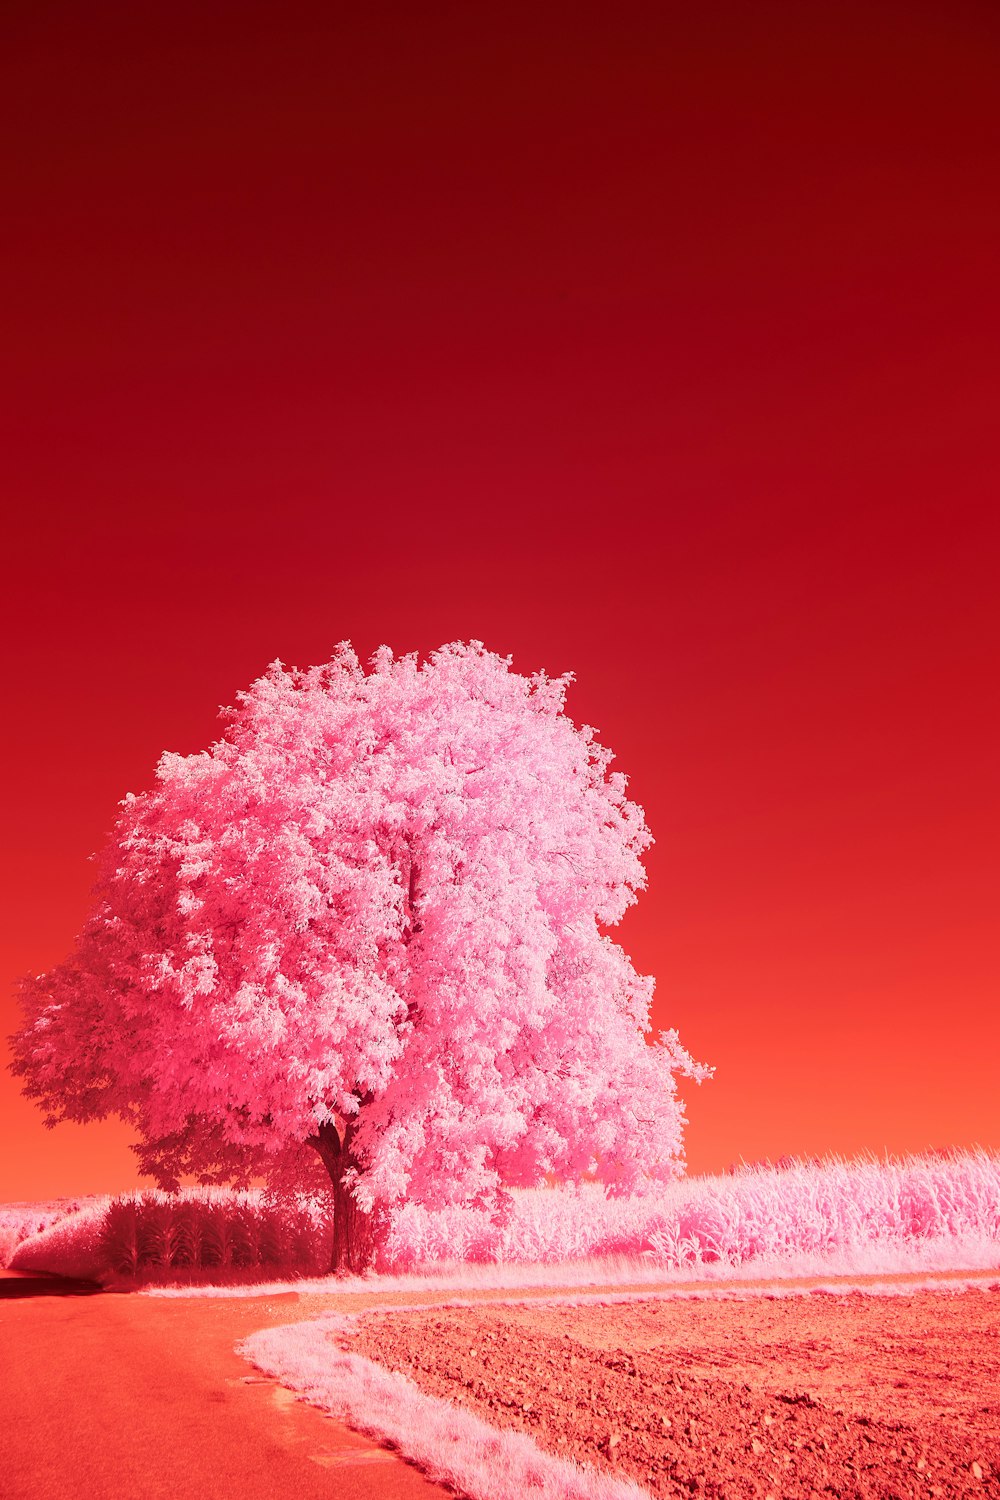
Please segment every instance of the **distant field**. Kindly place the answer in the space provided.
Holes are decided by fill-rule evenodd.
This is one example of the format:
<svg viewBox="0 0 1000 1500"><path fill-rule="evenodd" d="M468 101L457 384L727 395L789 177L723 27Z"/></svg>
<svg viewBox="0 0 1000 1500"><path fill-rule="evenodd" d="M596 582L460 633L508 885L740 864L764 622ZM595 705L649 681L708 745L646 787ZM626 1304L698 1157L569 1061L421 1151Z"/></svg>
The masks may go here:
<svg viewBox="0 0 1000 1500"><path fill-rule="evenodd" d="M483 1212L457 1206L432 1212L408 1202L396 1212L377 1269L382 1276L455 1285L506 1282L578 1280L585 1263L605 1266L598 1279L638 1281L692 1273L725 1279L750 1266L766 1274L875 1273L991 1267L1000 1258L1000 1154L977 1151L883 1160L871 1158L745 1168L732 1175L683 1179L650 1195L609 1199L597 1185L515 1192L507 1223L495 1223ZM176 1195L157 1193L0 1206L0 1260L15 1267L129 1282L213 1283L321 1276L328 1262L330 1227L326 1204L305 1199L273 1205L260 1193L196 1188Z"/></svg>

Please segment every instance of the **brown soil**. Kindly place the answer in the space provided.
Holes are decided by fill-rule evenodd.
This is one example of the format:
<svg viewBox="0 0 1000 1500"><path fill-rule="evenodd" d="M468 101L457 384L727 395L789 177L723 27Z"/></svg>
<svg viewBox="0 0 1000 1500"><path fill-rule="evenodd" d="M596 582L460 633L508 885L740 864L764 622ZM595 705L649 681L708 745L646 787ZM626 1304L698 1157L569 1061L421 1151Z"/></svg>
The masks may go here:
<svg viewBox="0 0 1000 1500"><path fill-rule="evenodd" d="M458 1403L495 1425L523 1430L548 1450L633 1477L657 1495L723 1497L879 1497L1000 1495L1000 1292L975 1290L878 1297L859 1294L710 1300L652 1300L575 1308L548 1304L365 1314L350 1341L351 1349L411 1377L423 1390Z"/></svg>

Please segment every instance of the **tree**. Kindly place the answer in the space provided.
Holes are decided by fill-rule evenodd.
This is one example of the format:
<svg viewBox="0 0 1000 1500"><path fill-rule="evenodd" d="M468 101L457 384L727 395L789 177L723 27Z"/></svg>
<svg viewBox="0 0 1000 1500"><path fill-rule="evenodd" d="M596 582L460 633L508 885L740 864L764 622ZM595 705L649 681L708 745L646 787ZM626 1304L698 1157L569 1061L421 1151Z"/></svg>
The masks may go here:
<svg viewBox="0 0 1000 1500"><path fill-rule="evenodd" d="M14 1069L52 1123L117 1114L137 1127L140 1167L170 1188L186 1173L206 1182L288 1181L321 1160L335 1193L333 1269L369 1263L386 1213L408 1195L430 1206L463 1200L501 1211L507 1187L593 1174L618 1193L680 1172L682 1116L673 1075L706 1076L669 1032L647 1045L652 985L607 934L646 884L640 857L651 841L642 813L589 727L577 728L563 710L568 677L521 676L476 641L447 645L424 661L379 649L366 672L345 643L327 665L301 671L275 664L239 698L223 738L203 754L162 756L153 790L127 797L100 865L95 908L66 963L22 985L27 1024L14 1040Z"/></svg>

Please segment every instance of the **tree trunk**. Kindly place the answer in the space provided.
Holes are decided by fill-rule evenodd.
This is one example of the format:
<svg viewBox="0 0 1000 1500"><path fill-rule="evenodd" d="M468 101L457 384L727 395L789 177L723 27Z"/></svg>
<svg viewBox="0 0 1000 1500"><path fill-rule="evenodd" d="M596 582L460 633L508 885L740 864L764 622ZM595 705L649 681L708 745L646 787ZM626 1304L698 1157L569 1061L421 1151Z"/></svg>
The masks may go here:
<svg viewBox="0 0 1000 1500"><path fill-rule="evenodd" d="M363 1212L358 1206L351 1191L343 1182L343 1176L348 1169L359 1165L351 1153L352 1121L346 1126L343 1143L334 1124L326 1121L307 1141L318 1153L331 1179L334 1206L333 1244L330 1270L335 1274L341 1275L361 1272L371 1265L375 1255L375 1215Z"/></svg>

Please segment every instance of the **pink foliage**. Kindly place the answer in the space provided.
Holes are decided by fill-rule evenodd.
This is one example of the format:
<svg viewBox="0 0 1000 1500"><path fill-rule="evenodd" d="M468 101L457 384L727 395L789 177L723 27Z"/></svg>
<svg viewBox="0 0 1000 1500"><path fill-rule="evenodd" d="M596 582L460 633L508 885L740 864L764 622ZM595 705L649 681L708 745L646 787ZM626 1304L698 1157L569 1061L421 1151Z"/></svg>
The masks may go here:
<svg viewBox="0 0 1000 1500"><path fill-rule="evenodd" d="M238 1191L193 1188L176 1195L148 1191L113 1199L107 1207L102 1228L103 1279L152 1280L167 1277L197 1281L280 1272L287 1276L319 1275L330 1265L329 1216L315 1200L269 1202L260 1191Z"/></svg>
<svg viewBox="0 0 1000 1500"><path fill-rule="evenodd" d="M477 1203L502 1211L501 1185L537 1185L548 1172L575 1180L589 1172L621 1194L680 1171L682 1118L674 1075L706 1076L669 1032L647 1045L652 987L603 929L617 922L646 882L640 858L651 838L608 751L563 712L568 678L525 677L475 642L445 646L424 662L379 650L367 674L345 644L328 665L298 672L276 664L240 698L224 738L201 755L164 755L152 791L127 797L100 869L96 908L66 963L24 985L27 1024L15 1041L15 1068L51 1119L87 1120L115 1112L138 1127L142 1168L170 1187L184 1174L246 1186L256 1177L307 1185L316 1131L333 1126L344 1143L343 1167L360 1205Z"/></svg>
<svg viewBox="0 0 1000 1500"><path fill-rule="evenodd" d="M676 1278L872 1274L1000 1266L1000 1154L975 1151L890 1160L830 1161L791 1168L749 1170L738 1176L686 1178L643 1196L607 1198L599 1186L515 1191L508 1221L499 1226L485 1209L455 1204L432 1210L411 1202L394 1211L379 1255L380 1286L433 1287L646 1283ZM325 1204L290 1200L268 1201L262 1193L201 1188L170 1195L149 1192L100 1203L29 1238L16 1250L13 1265L114 1280L179 1280L187 1284L315 1276L328 1262L330 1226Z"/></svg>
<svg viewBox="0 0 1000 1500"><path fill-rule="evenodd" d="M329 1264L330 1228L328 1203L285 1196L271 1201L260 1190L238 1191L215 1188L192 1188L176 1194L148 1191L111 1198L95 1198L79 1211L63 1213L56 1219L31 1216L36 1226L21 1237L9 1260L13 1269L42 1271L56 1275L81 1276L109 1283L159 1281L258 1281L267 1273L288 1278L322 1274ZM0 1210L0 1234L6 1218Z"/></svg>
<svg viewBox="0 0 1000 1500"><path fill-rule="evenodd" d="M807 1270L835 1262L841 1270L875 1271L945 1265L995 1264L1000 1254L1000 1154L974 1151L891 1159L830 1160L747 1169L736 1176L686 1178L644 1195L607 1200L597 1185L516 1194L510 1221L500 1227L483 1213L459 1204L434 1211L414 1203L403 1204L394 1216L384 1247L384 1265L397 1271L444 1260L553 1264L614 1256L643 1257L665 1269L732 1267L764 1262Z"/></svg>

